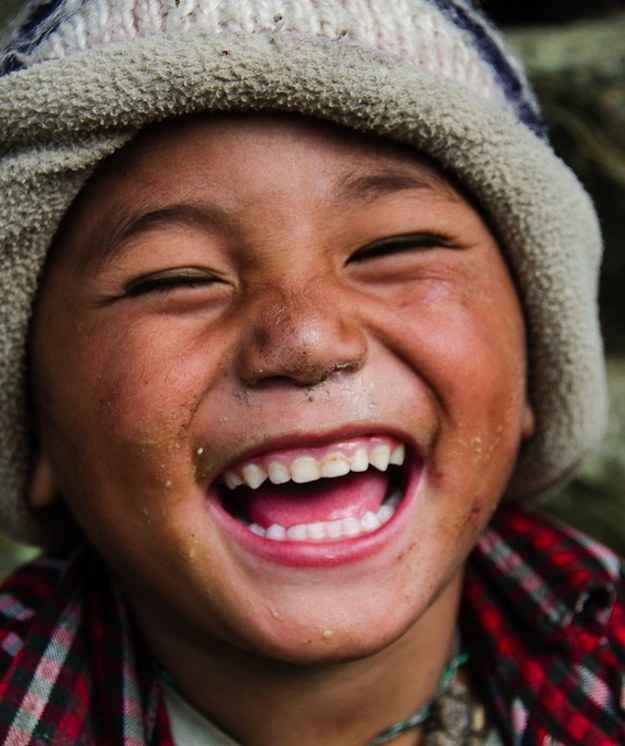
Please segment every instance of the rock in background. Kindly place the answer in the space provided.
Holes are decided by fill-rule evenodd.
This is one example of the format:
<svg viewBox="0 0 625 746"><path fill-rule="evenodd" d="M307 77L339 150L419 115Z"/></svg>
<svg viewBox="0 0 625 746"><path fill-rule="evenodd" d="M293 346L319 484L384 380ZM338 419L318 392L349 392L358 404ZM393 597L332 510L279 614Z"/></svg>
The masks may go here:
<svg viewBox="0 0 625 746"><path fill-rule="evenodd" d="M602 220L606 241L606 254L601 287L602 322L606 344L611 398L611 419L609 432L602 450L588 462L578 477L562 491L543 500L542 508L603 540L625 555L625 291L625 102L625 3L621 0L545 0L539 4L522 0L483 0L482 4L498 23L507 26L509 39L524 60L550 126L550 135L556 149L575 170L594 198ZM15 564L33 555L31 549L17 546L0 537L0 576ZM0 0L0 29L21 4L21 0Z"/></svg>

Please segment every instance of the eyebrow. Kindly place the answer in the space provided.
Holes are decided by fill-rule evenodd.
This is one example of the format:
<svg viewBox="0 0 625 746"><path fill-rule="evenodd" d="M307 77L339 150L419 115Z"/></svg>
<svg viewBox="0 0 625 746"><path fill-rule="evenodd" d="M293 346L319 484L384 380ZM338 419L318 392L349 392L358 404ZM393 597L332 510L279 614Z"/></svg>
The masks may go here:
<svg viewBox="0 0 625 746"><path fill-rule="evenodd" d="M89 248L82 263L84 268L94 265L100 267L112 260L124 251L131 239L159 228L184 227L200 228L202 229L219 227L223 230L232 231L232 226L227 212L217 205L189 203L184 202L135 213L120 211L113 211L95 226L90 237L96 234L97 238L85 242Z"/></svg>
<svg viewBox="0 0 625 746"><path fill-rule="evenodd" d="M217 228L228 233L234 231L231 216L227 210L214 203L204 203L183 202L152 209L128 212L118 208L112 210L94 226L85 243L88 248L81 264L83 269L100 268L123 253L132 239L158 228L187 227L213 230ZM458 202L458 196L451 185L434 174L415 175L391 168L372 173L350 172L336 183L333 199L340 203L354 201L368 203L385 196L407 191L426 191Z"/></svg>
<svg viewBox="0 0 625 746"><path fill-rule="evenodd" d="M433 174L415 175L392 169L387 169L375 173L361 174L353 172L341 179L337 196L339 200L344 201L358 200L368 202L392 194L405 191L427 191L447 198L453 201L458 201L458 196L452 186L443 179Z"/></svg>

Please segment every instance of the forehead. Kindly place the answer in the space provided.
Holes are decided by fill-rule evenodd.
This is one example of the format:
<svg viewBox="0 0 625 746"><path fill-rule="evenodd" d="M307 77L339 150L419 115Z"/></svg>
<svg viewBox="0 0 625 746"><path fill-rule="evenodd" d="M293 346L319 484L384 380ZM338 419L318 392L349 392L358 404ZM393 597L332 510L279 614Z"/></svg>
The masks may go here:
<svg viewBox="0 0 625 746"><path fill-rule="evenodd" d="M249 153L254 150L270 158L274 150L280 150L283 157L281 164L285 170L290 166L300 170L307 160L316 159L316 166L322 174L332 168L379 165L386 165L422 173L423 178L442 189L449 188L449 180L427 157L408 147L376 135L361 133L324 121L298 115L273 113L258 114L203 115L174 119L145 128L133 141L105 163L97 177L158 179L163 172L163 167L174 159L178 171L196 172L201 163L197 160L186 160L180 156L195 156L211 160L214 165L225 160L234 161L242 149Z"/></svg>
<svg viewBox="0 0 625 746"><path fill-rule="evenodd" d="M200 188L228 187L233 179L260 166L271 169L272 185L283 183L286 188L295 177L314 174L321 181L330 182L339 197L362 197L367 191L374 197L377 189L427 188L448 198L458 198L458 187L428 159L414 150L373 135L365 135L332 124L295 115L260 115L199 116L173 120L144 129L129 145L102 162L76 201L73 211L78 212L82 204L95 196L102 202L119 207L120 200L138 199L137 187L151 193L152 198L193 186ZM372 173L379 178L358 180Z"/></svg>
<svg viewBox="0 0 625 746"><path fill-rule="evenodd" d="M217 225L226 230L240 220L257 220L254 210L262 210L265 220L280 219L280 212L309 212L324 209L331 215L365 207L374 200L402 195L441 211L451 204L471 206L458 184L417 151L377 136L362 134L325 122L296 115L275 114L207 115L176 119L146 128L128 145L101 163L70 209L56 240L53 255L73 247L82 265L107 261L128 238L151 228L176 224Z"/></svg>

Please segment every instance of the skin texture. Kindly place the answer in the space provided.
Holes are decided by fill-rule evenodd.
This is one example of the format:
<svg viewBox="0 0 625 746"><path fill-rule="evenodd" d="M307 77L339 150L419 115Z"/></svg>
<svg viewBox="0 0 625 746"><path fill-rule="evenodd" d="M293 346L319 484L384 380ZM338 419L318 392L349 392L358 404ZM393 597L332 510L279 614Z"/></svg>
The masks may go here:
<svg viewBox="0 0 625 746"><path fill-rule="evenodd" d="M443 176L407 150L299 118L254 116L187 120L148 130L100 171L75 203L48 266L32 330L33 382L41 448L32 490L32 504L43 507L62 495L80 527L114 570L153 649L189 700L246 744L360 744L425 702L434 689L453 637L464 562L504 492L522 440L532 434L532 413L525 396L525 345L523 317L510 275L493 236L476 210ZM350 425L397 433L421 453L425 464L420 500L401 535L384 552L354 564L332 568L291 568L258 560L233 540L206 509L206 487L245 452L276 438L320 435ZM388 238L409 235L417 238L399 251L367 251ZM163 292L145 285L145 278L164 272L181 280ZM414 732L397 744L417 742Z"/></svg>

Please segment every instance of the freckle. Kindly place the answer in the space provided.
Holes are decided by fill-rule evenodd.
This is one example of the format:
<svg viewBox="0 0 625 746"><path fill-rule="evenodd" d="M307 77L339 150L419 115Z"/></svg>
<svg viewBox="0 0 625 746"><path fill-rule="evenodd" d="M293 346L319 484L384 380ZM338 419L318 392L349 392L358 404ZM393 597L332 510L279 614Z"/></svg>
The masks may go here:
<svg viewBox="0 0 625 746"><path fill-rule="evenodd" d="M472 505L469 517L469 521L476 521L480 518L482 511L482 505L477 499Z"/></svg>
<svg viewBox="0 0 625 746"><path fill-rule="evenodd" d="M334 631L330 629L326 629L325 631L324 629L322 636L324 640L330 640L334 635Z"/></svg>

